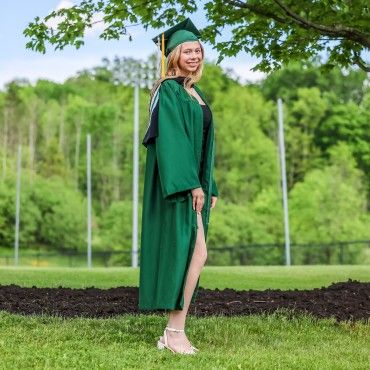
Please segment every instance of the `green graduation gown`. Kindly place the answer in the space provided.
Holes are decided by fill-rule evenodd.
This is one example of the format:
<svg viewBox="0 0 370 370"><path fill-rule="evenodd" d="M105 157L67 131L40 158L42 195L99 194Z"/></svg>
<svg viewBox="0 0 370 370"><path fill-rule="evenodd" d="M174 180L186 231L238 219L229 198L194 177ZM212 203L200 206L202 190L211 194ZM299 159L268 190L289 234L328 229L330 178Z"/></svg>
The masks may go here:
<svg viewBox="0 0 370 370"><path fill-rule="evenodd" d="M139 309L144 310L164 309L181 310L184 304L184 291L188 269L190 264L195 245L197 233L197 213L192 207L191 189L202 187L205 195L205 203L201 211L206 241L210 214L211 195L218 196L218 191L213 176L215 145L214 125L212 117L207 134L203 163L202 178L198 176L201 157L203 134L203 111L197 100L190 97L182 85L175 81L169 79L162 82L159 89L158 136L147 146L143 201L140 259ZM193 304L198 293L199 283L199 278L191 300ZM204 102L208 104L199 87L193 86Z"/></svg>

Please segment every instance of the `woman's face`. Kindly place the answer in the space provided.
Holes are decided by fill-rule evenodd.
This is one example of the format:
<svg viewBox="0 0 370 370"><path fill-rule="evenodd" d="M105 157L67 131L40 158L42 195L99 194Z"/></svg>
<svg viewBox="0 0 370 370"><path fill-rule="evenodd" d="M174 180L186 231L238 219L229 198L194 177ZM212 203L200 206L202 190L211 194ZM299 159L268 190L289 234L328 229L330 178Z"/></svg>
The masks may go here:
<svg viewBox="0 0 370 370"><path fill-rule="evenodd" d="M185 42L181 44L181 48L179 62L179 66L183 74L187 75L192 72L195 72L200 65L203 57L202 52L199 41L188 41L190 42Z"/></svg>

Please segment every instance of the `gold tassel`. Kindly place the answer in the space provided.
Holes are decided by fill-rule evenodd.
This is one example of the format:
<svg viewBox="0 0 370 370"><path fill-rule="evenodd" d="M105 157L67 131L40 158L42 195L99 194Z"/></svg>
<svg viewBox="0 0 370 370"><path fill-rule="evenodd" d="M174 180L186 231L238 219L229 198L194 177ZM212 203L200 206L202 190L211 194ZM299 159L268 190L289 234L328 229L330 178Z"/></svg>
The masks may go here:
<svg viewBox="0 0 370 370"><path fill-rule="evenodd" d="M157 44L160 54L162 54L161 51L161 41L159 35L157 39ZM161 64L162 64L160 59L159 68L159 74L161 77L161 72L162 68Z"/></svg>
<svg viewBox="0 0 370 370"><path fill-rule="evenodd" d="M165 76L165 64L164 47L164 33L162 33L162 46L161 50L162 48L161 61L161 77L164 78Z"/></svg>

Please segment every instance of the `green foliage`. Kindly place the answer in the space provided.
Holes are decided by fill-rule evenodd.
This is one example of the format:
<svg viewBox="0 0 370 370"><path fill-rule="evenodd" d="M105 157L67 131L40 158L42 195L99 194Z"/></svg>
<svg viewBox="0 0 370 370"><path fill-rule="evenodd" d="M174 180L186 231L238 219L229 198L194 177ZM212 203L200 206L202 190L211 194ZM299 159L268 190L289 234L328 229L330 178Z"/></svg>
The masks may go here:
<svg viewBox="0 0 370 370"><path fill-rule="evenodd" d="M263 187L276 184L278 176L276 148L272 140L265 136L259 127L267 122L271 125L272 106L265 103L260 93L253 90L239 86L233 86L228 89L227 93L220 91L215 92L216 97L213 105L215 117L216 137L216 177L223 184L222 189L229 200L235 203L239 201L251 201Z"/></svg>
<svg viewBox="0 0 370 370"><path fill-rule="evenodd" d="M20 219L20 248L27 248L35 245L51 249L64 250L74 250L85 248L86 220L86 208L85 203L81 195L68 187L64 181L55 177L47 180L41 177L35 177L32 183L25 180L21 182ZM15 178L9 178L0 183L0 244L10 248L14 245L15 219Z"/></svg>
<svg viewBox="0 0 370 370"><path fill-rule="evenodd" d="M262 60L253 68L268 72L292 61L308 60L327 52L328 58L323 64L325 70L330 70L335 66L348 67L354 64L367 71L370 69L362 54L370 45L368 16L369 8L366 0L359 0L355 2L341 1L307 1L303 8L301 3L291 0L276 0L272 2L267 0L238 1L230 0L207 1L203 6L208 26L202 30L202 41L211 43L219 52L218 63L226 56L235 56L241 52L247 52ZM186 15L194 13L199 7L195 0L164 1L139 4L133 0L122 1L118 0L83 0L77 5L52 12L43 19L36 17L22 33L31 40L27 42L26 47L45 54L47 42L55 46L55 50L61 50L68 45L74 45L77 49L84 44L84 31L96 23L96 16L100 17L99 22L104 22L104 29L99 37L105 40L116 39L128 35L130 42L132 38L128 27L140 23L146 29L150 26L154 28L165 28L183 20ZM218 39L226 25L232 27L230 40ZM46 22L53 19L59 19L56 28L49 27Z"/></svg>
<svg viewBox="0 0 370 370"><path fill-rule="evenodd" d="M345 104L341 104L331 105L330 112L318 128L316 140L317 146L321 148L323 152L327 155L331 147L342 141L347 143L351 150L359 166L367 176L367 191L370 192L370 102L370 92L366 92L364 96L363 101L358 105L353 102L349 102Z"/></svg>
<svg viewBox="0 0 370 370"><path fill-rule="evenodd" d="M292 187L296 182L301 180L306 172L312 168L319 167L321 160L320 148L314 145L316 131L326 113L328 103L322 97L318 88L314 87L311 88L299 88L297 94L297 99L292 104L291 108L287 113L286 121L288 121L286 132L287 150L287 159L288 175L287 173L289 187Z"/></svg>
<svg viewBox="0 0 370 370"><path fill-rule="evenodd" d="M305 67L293 64L269 76L262 83L244 86L217 65L206 63L200 84L211 104L216 130L215 176L220 194L216 207L211 211L208 245L210 262L220 264L282 264L284 260L284 232L279 159L278 154L276 97L282 97L284 102L285 139L292 242L298 243L317 243L318 247L292 247L293 263L336 263L341 260L340 249L319 244L349 240L368 239L370 186L370 116L370 96L363 73L351 71L346 75L337 71L330 71L327 82L315 65ZM11 81L0 95L0 158L1 168L0 193L0 245L9 248L14 244L15 200L15 179L10 177L16 172L17 145L22 142L21 245L36 249L40 246L53 250L63 248L83 251L86 247L86 135L90 133L92 141L92 197L94 214L93 223L93 248L97 251L130 251L132 242L132 203L134 90L130 83L130 74L116 81L113 74L123 70L118 58L113 64L109 63L81 73L62 84L41 80L34 85L22 80ZM148 124L149 89L140 89L139 140L143 138ZM344 262L353 263L363 256L361 246L344 246ZM139 144L139 196L143 194L146 149ZM124 257L120 254L112 254L109 264L129 264L130 253ZM220 250L225 247L235 247L233 251Z"/></svg>
<svg viewBox="0 0 370 370"><path fill-rule="evenodd" d="M253 216L252 242L256 243L282 243L283 239L283 222L282 199L281 193L277 187L271 187L267 188L264 188L258 195L251 206L250 212Z"/></svg>
<svg viewBox="0 0 370 370"><path fill-rule="evenodd" d="M57 178L50 179L47 181L38 177L31 185L30 198L40 212L41 216L38 226L38 241L55 249L69 250L85 249L86 227L86 203L81 195L66 185L65 182ZM23 212L28 212L25 208Z"/></svg>
<svg viewBox="0 0 370 370"><path fill-rule="evenodd" d="M5 181L0 183L0 245L10 249L14 246L15 236L16 206L16 178L9 178ZM24 182L22 182L21 187L22 191L20 199L20 208L21 216L19 242L20 247L31 245L37 241L38 235L38 227L41 222L41 212L32 200L30 194L29 189L27 189Z"/></svg>
<svg viewBox="0 0 370 370"><path fill-rule="evenodd" d="M365 91L364 87L367 77L366 73L360 70L349 69L345 70L335 68L324 74L319 68L319 61L315 60L308 62L289 62L283 68L268 75L259 85L264 96L268 100L276 100L280 97L284 102L289 103L297 99L298 88L310 88L315 87L319 89L323 95L332 94L335 96L337 102L347 102L351 100L358 104L362 101Z"/></svg>
<svg viewBox="0 0 370 370"><path fill-rule="evenodd" d="M207 249L209 250L208 259L212 264L225 265L233 264L233 260L229 251L220 252L219 248L243 245L250 242L250 237L251 221L249 215L248 210L244 205L231 203L226 200L218 202L215 208L211 210L211 215L208 238L207 241ZM214 249L218 249L217 252L213 253Z"/></svg>
<svg viewBox="0 0 370 370"><path fill-rule="evenodd" d="M364 210L366 206L366 195L363 187L362 174L355 166L355 162L347 145L342 143L331 149L331 165L321 169L315 169L306 174L304 181L296 184L290 195L292 238L294 242L302 243L320 241L327 243L344 240L367 240L370 225L365 216ZM304 252L295 262L305 263L322 262L337 263L339 249L328 246L322 255L316 253ZM356 259L361 260L360 248L347 251L347 263L354 263Z"/></svg>
<svg viewBox="0 0 370 370"><path fill-rule="evenodd" d="M68 169L66 166L64 157L62 153L60 152L56 138L52 138L40 151L40 163L38 167L38 171L40 175L46 178L56 176L63 178L68 178L69 174Z"/></svg>
<svg viewBox="0 0 370 370"><path fill-rule="evenodd" d="M99 225L100 247L103 250L123 251L128 252L124 255L120 254L118 256L112 255L110 262L124 266L130 265L131 261L132 235L132 203L129 199L124 201L114 202L109 207L101 216ZM139 214L139 227L141 223L141 207L138 212Z"/></svg>
<svg viewBox="0 0 370 370"><path fill-rule="evenodd" d="M211 76L208 78L202 78L199 82L199 86L205 94L209 103L212 104L216 99L216 93L227 94L232 86L236 87L240 85L232 75L232 71L225 71L219 66L209 62L205 62L205 71L206 69L205 75Z"/></svg>

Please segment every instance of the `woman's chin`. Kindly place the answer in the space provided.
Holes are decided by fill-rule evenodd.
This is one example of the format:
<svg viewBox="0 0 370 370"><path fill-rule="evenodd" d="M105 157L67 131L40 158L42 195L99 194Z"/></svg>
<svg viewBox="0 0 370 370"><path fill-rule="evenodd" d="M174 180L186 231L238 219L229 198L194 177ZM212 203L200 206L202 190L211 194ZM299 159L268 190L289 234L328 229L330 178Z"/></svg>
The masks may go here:
<svg viewBox="0 0 370 370"><path fill-rule="evenodd" d="M187 73L192 73L196 71L198 67L199 66L196 66L192 67L188 67L186 70Z"/></svg>

